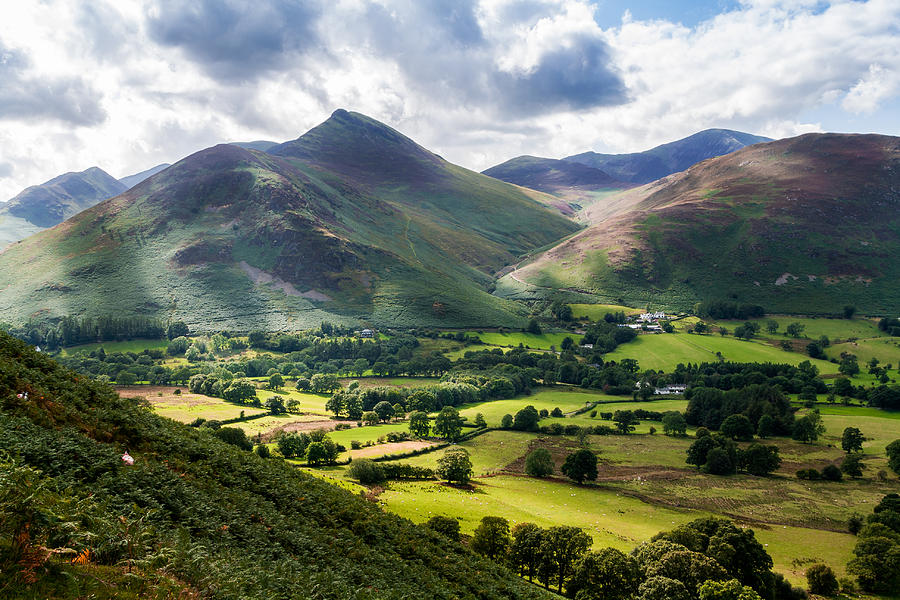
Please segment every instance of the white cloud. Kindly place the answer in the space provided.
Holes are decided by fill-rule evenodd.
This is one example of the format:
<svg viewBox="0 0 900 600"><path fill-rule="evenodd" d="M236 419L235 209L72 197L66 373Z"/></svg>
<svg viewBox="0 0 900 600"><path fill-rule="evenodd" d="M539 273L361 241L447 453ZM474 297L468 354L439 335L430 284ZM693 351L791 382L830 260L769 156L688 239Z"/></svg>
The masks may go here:
<svg viewBox="0 0 900 600"><path fill-rule="evenodd" d="M818 1L754 0L691 28L661 20L641 21L631 17L605 31L592 19L596 6L588 0L319 0L298 13L284 0L255 0L253 20L240 20L242 1L186 3L131 0L49 0L38 3L12 3L0 21L0 44L19 61L16 82L69 82L73 100L91 99L86 118L65 120L66 101L54 112L47 96L29 116L7 114L0 122L1 200L63 172L97 165L120 177L225 140L292 139L341 106L381 119L454 162L479 170L521 153L560 157L585 150L636 151L710 127L728 127L776 137L840 127L842 122L808 122L802 115L818 107L833 107L829 115L878 114L900 91L900 4L894 0L836 1L827 6ZM183 16L198 24L219 23L201 33L214 40L217 26L231 37L207 48L190 41ZM38 88L0 81L0 97L41 98ZM194 4L216 18L198 20ZM270 18L275 40L264 40Z"/></svg>

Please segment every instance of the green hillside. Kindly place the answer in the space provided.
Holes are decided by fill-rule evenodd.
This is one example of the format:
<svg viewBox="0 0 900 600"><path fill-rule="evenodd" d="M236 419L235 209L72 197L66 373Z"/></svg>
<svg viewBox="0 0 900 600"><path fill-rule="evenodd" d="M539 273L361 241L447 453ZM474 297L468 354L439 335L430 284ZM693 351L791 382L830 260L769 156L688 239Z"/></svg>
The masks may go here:
<svg viewBox="0 0 900 600"><path fill-rule="evenodd" d="M209 429L194 429L157 416L141 401L119 398L112 389L65 370L21 342L0 333L0 586L4 598L151 598L202 597L226 599L283 598L357 599L399 598L543 598L549 596L495 564L479 558L459 544L379 509L375 504L301 472L279 459L264 459L219 440ZM126 450L136 459L130 467L120 457Z"/></svg>
<svg viewBox="0 0 900 600"><path fill-rule="evenodd" d="M317 326L323 319L348 324L473 326L522 324L523 308L489 294L493 273L516 260L517 255L548 244L576 230L577 226L540 203L540 195L449 164L391 129L361 115L338 110L335 116L299 139L272 150L276 155L224 145L198 152L125 192L50 230L30 238L0 254L0 321L19 323L31 319L52 319L67 315L139 315L187 322L194 330L284 330Z"/></svg>
<svg viewBox="0 0 900 600"><path fill-rule="evenodd" d="M497 287L508 297L546 296L556 290L579 291L609 301L637 305L649 302L675 309L688 309L701 300L727 299L762 305L767 311L808 314L839 314L845 305L855 305L862 314L895 314L900 312L900 294L895 283L900 279L900 220L900 138L869 135L812 134L748 147L729 155L705 161L686 171L628 193L630 210L597 220L592 226L505 277Z"/></svg>

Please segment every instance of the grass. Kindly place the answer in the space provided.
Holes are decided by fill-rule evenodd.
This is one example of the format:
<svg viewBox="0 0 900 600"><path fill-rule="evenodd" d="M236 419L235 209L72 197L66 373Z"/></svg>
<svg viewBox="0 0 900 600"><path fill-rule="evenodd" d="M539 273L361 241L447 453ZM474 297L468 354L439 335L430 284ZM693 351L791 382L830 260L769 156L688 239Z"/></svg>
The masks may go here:
<svg viewBox="0 0 900 600"><path fill-rule="evenodd" d="M563 386L558 386L553 388L543 387L531 395L510 399L489 401L464 405L460 409L460 414L473 422L478 413L483 413L488 427L499 427L502 417L506 414L513 415L526 406L532 405L538 410L545 409L551 411L558 406L565 414L584 407L586 403L602 401L608 401L622 398L615 396L611 396L575 387Z"/></svg>
<svg viewBox="0 0 900 600"><path fill-rule="evenodd" d="M582 336L571 333L547 333L537 334L522 332L511 332L507 333L491 332L474 334L483 342L489 345L507 347L516 347L521 344L529 348L548 350L552 346L558 349L561 345L564 338L569 337L576 343L580 342Z"/></svg>
<svg viewBox="0 0 900 600"><path fill-rule="evenodd" d="M120 352L124 353L129 352L140 353L146 350L151 349L165 350L169 344L167 340L139 340L131 340L115 342L105 342L86 344L64 348L61 352L61 356L70 356L79 352L89 353L93 351L98 350L102 347L106 353Z"/></svg>
<svg viewBox="0 0 900 600"><path fill-rule="evenodd" d="M570 305L574 319L580 319L585 318L591 321L597 321L602 320L606 313L624 312L626 316L641 314L645 310L630 307L612 304L591 304L575 303Z"/></svg>
<svg viewBox="0 0 900 600"><path fill-rule="evenodd" d="M886 335L877 328L877 322L866 318L855 318L850 320L834 318L814 318L784 315L773 315L749 321L760 324L759 336L778 340L790 337L784 335L788 326L793 323L798 323L804 326L802 336L816 340L824 335L833 340L845 340L851 338L865 338L880 337ZM735 327L741 325L746 321L734 320L713 321L715 325L723 326L733 331ZM776 334L769 334L765 328L769 320L777 322L779 326Z"/></svg>
<svg viewBox="0 0 900 600"><path fill-rule="evenodd" d="M723 337L716 334L698 335L684 333L640 335L633 341L620 346L614 351L605 355L606 360L618 361L629 358L638 360L641 368L671 371L680 363L716 362L718 351L726 361L745 362L763 362L784 363L796 365L806 360L817 366L822 374L830 374L837 373L837 365L824 360L811 359L803 354L785 351L760 341L744 341L729 336Z"/></svg>
<svg viewBox="0 0 900 600"><path fill-rule="evenodd" d="M247 421L236 423L230 426L239 428L244 430L248 437L253 437L259 435L265 435L281 427L284 427L296 423L301 423L321 421L321 417L314 415L281 414L279 415L270 415Z"/></svg>
<svg viewBox="0 0 900 600"><path fill-rule="evenodd" d="M187 392L177 395L172 392L177 388L137 388L132 387L118 390L123 396L134 396L138 395L146 397L153 407L154 411L162 416L184 423L190 423L199 418L210 420L226 420L240 417L242 413L248 416L268 412L264 409L238 405L229 403L221 399Z"/></svg>
<svg viewBox="0 0 900 600"><path fill-rule="evenodd" d="M529 445L534 438L533 434L513 431L491 431L457 445L468 450L473 464L473 472L478 476L496 472L526 453ZM439 450L434 452L400 460L402 462L427 467L436 468L437 460L443 455L443 451Z"/></svg>
<svg viewBox="0 0 900 600"><path fill-rule="evenodd" d="M299 410L301 413L312 414L324 416L331 416L330 412L326 411L325 406L331 396L330 394L316 394L298 391L292 387L287 386L279 391L264 389L258 389L256 395L263 403L272 396L277 395L287 400L294 399L300 401Z"/></svg>

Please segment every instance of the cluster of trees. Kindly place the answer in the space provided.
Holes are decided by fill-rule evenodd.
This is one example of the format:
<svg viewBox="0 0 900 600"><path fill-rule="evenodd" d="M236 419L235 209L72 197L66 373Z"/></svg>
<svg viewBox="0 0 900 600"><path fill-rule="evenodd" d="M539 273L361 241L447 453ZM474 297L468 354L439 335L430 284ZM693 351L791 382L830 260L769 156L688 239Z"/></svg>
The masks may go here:
<svg viewBox="0 0 900 600"><path fill-rule="evenodd" d="M215 374L204 374L200 373L192 376L187 384L191 393L223 398L227 401L239 404L250 404L256 406L262 406L261 401L256 393L256 387L254 383L246 379L240 378L229 379Z"/></svg>
<svg viewBox="0 0 900 600"><path fill-rule="evenodd" d="M895 337L900 336L900 318L893 318L885 317L880 320L878 324L879 329Z"/></svg>
<svg viewBox="0 0 900 600"><path fill-rule="evenodd" d="M30 321L19 327L4 327L9 334L33 345L52 350L67 346L106 341L118 341L137 338L146 339L160 339L164 337L166 329L161 321L145 317L114 317L110 316L98 317L87 317L65 316L54 323L42 321Z"/></svg>
<svg viewBox="0 0 900 600"><path fill-rule="evenodd" d="M793 600L807 597L803 590L793 587L781 576L772 572L772 560L751 530L741 529L722 519L700 519L671 531L659 534L627 554L612 548L589 551L593 540L579 528L564 526L543 528L531 523L520 523L511 529L506 518L485 516L471 537L470 548L489 559L507 564L519 575L568 597L580 600L747 600ZM433 518L427 526L458 540L458 524L447 518Z"/></svg>
<svg viewBox="0 0 900 600"><path fill-rule="evenodd" d="M390 480L423 480L434 479L435 471L430 468L401 463L381 463L368 459L353 460L348 470L348 475L363 484L369 485L381 483Z"/></svg>
<svg viewBox="0 0 900 600"><path fill-rule="evenodd" d="M752 431L764 438L773 435L790 435L794 430L794 415L789 400L782 392L780 388L766 383L754 383L741 388L725 390L708 387L695 387L687 389L685 396L688 400L688 405L684 416L687 423L694 426L718 430L728 418L734 415L741 415L746 418Z"/></svg>
<svg viewBox="0 0 900 600"><path fill-rule="evenodd" d="M288 433L282 433L277 440L277 450L286 458L306 458L308 465L334 464L341 453L347 451L345 447L332 441L324 429L318 429L310 432Z"/></svg>
<svg viewBox="0 0 900 600"><path fill-rule="evenodd" d="M781 463L777 446L754 443L743 449L739 448L732 439L721 433L713 434L703 427L697 430L697 438L687 450L686 462L697 467L707 473L717 475L725 475L732 474L738 471L745 471L753 475L766 476L777 470Z"/></svg>
<svg viewBox="0 0 900 600"><path fill-rule="evenodd" d="M158 363L166 357L162 350L148 349L140 353L128 352L106 352L102 347L88 353L80 352L70 356L60 357L59 362L67 367L105 382L113 382L123 385L131 385L139 381L146 381L153 385L186 384L188 379L198 371L186 366L171 368L163 366Z"/></svg>
<svg viewBox="0 0 900 600"><path fill-rule="evenodd" d="M637 335L636 331L627 327L619 327L615 318L594 323L587 327L585 334L582 340L582 344L593 344L593 354L613 352L619 345L633 340ZM622 323L624 323L624 313L622 313ZM610 316L609 312L606 316Z"/></svg>
<svg viewBox="0 0 900 600"><path fill-rule="evenodd" d="M857 577L860 587L867 592L876 593L895 593L900 587L900 495L893 493L887 495L882 499L857 533L858 541L853 551L854 557L847 565L847 571Z"/></svg>
<svg viewBox="0 0 900 600"><path fill-rule="evenodd" d="M695 314L701 317L706 318L732 320L741 320L764 317L765 311L763 307L756 305L720 300L702 302L695 306Z"/></svg>
<svg viewBox="0 0 900 600"><path fill-rule="evenodd" d="M649 382L658 387L667 384L684 384L694 387L706 387L724 390L738 389L753 384L767 384L771 386L777 386L786 393L800 393L806 388L810 388L816 393L827 393L827 388L820 378L818 369L808 361L804 361L797 365L766 363L743 363L724 361L716 363L678 364L671 374L657 374L649 371L643 375Z"/></svg>

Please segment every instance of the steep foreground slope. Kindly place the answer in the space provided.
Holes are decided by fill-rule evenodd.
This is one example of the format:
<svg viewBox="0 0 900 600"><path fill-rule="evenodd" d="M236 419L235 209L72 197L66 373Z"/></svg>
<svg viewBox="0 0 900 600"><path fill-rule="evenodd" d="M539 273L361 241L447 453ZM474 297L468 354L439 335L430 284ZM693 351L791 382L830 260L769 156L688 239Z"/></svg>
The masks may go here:
<svg viewBox="0 0 900 600"><path fill-rule="evenodd" d="M197 430L157 416L141 401L119 398L113 390L63 369L23 343L0 333L0 589L4 597L24 598L129 597L290 598L457 598L462 599L545 598L545 593L438 534L380 510L362 498L301 473L279 459L263 459L220 441L207 430ZM120 459L126 450L136 459L131 467Z"/></svg>
<svg viewBox="0 0 900 600"><path fill-rule="evenodd" d="M835 313L850 303L863 312L894 315L900 312L900 181L900 138L874 135L811 134L754 146L698 164L684 172L627 192L622 211L612 216L598 214L596 223L506 278L499 290L510 295L523 294L521 281L533 285L525 294L546 294L548 289L569 289L637 302L655 301L676 308L688 308L697 301L708 299L732 299L759 304L771 311Z"/></svg>
<svg viewBox="0 0 900 600"><path fill-rule="evenodd" d="M701 161L711 158L728 154L749 145L771 141L769 138L732 130L720 129L709 129L697 133L677 141L661 145L643 152L624 154L602 154L594 152L588 152L564 158L564 161L577 163L602 170L618 180L638 184L648 183L673 173L680 172Z"/></svg>
<svg viewBox="0 0 900 600"><path fill-rule="evenodd" d="M104 171L95 166L82 172L70 172L54 178L42 184L29 187L8 202L0 205L0 247L57 224L85 209L126 190L127 186L120 182Z"/></svg>
<svg viewBox="0 0 900 600"><path fill-rule="evenodd" d="M362 115L341 111L299 139L265 153L226 144L198 152L126 192L0 253L0 320L54 319L67 314L137 316L186 321L194 330L298 329L317 325L323 320L401 325L513 325L522 323L521 307L488 294L494 272L514 261L517 255L552 242L576 230L577 226L534 198L540 195L449 164L395 131Z"/></svg>

